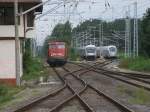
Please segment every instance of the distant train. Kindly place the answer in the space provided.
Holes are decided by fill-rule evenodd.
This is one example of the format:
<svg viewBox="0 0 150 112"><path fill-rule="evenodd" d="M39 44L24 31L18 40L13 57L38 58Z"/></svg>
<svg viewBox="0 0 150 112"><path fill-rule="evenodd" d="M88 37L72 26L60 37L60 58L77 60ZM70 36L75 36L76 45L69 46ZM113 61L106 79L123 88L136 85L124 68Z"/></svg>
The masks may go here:
<svg viewBox="0 0 150 112"><path fill-rule="evenodd" d="M78 50L80 57L87 59L96 59L97 56L95 55L97 54L96 51L96 46L94 45L87 45L87 46L79 48L78 49Z"/></svg>
<svg viewBox="0 0 150 112"><path fill-rule="evenodd" d="M109 45L111 46L107 46L97 47L97 57L100 57L101 56L105 58L116 58L117 56L117 47L113 45Z"/></svg>
<svg viewBox="0 0 150 112"><path fill-rule="evenodd" d="M105 58L116 58L117 56L117 50L116 46L112 45L108 46L97 47L94 45L88 45L84 47L78 48L78 52L80 56L81 57L85 59L92 59L90 58L95 59L96 59L96 58L101 56Z"/></svg>
<svg viewBox="0 0 150 112"><path fill-rule="evenodd" d="M49 41L48 56L47 61L49 65L53 66L57 64L65 64L67 60L68 56L68 52L67 45L65 42L55 41L51 41L50 43Z"/></svg>

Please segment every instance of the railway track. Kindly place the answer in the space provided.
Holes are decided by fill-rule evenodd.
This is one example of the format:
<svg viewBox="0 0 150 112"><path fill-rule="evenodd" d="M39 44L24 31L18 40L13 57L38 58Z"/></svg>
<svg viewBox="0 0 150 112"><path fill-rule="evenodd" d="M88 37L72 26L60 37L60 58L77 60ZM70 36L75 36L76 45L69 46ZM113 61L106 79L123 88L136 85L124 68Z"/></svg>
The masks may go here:
<svg viewBox="0 0 150 112"><path fill-rule="evenodd" d="M144 74L140 73L142 74L138 73L128 73L119 71L119 73L125 74L131 76L141 78L146 79L150 79L150 75L148 74Z"/></svg>
<svg viewBox="0 0 150 112"><path fill-rule="evenodd" d="M102 110L100 111L105 111L107 110L108 112L110 111L113 112L112 110L113 108L114 112L129 112L134 112L134 111L128 108L114 99L107 95L105 95L107 94L97 89L89 84L86 84L86 89L83 90L85 91L79 92L78 91L79 95L84 102L88 102L86 103L91 107L93 111L90 112L96 112ZM90 70L86 70L77 75L76 75L72 73L68 69L64 68L62 68L66 71L70 73L70 75L71 75L75 78L81 81L82 81L86 82L79 77L79 76L89 71ZM106 105L108 105L111 107L107 107ZM109 109L111 110L108 111L108 109ZM105 105L105 107L103 106Z"/></svg>
<svg viewBox="0 0 150 112"><path fill-rule="evenodd" d="M60 76L61 75L58 75L61 80L63 84L63 86L57 90L53 91L54 92L50 92L47 94L42 96L42 97L35 99L34 100L29 102L14 109L8 111L11 112L38 112L38 110L46 112L52 112L58 107L55 105L59 105L61 106L66 103L70 101L71 100L76 97L76 96L72 90L67 84ZM75 72L79 71L78 69L77 71L73 71ZM62 102L59 101L61 100ZM65 75L67 75L66 73Z"/></svg>
<svg viewBox="0 0 150 112"><path fill-rule="evenodd" d="M137 74L139 75L133 74L129 74L128 72L128 74L121 72L112 71L99 67L94 67L94 71L100 73L101 73L112 78L122 81L129 84L133 85L137 87L143 88L149 91L150 91L150 79L146 79L144 78L138 77L141 75ZM143 75L145 76L147 75ZM148 74L147 76L148 78ZM150 78L150 75L149 77Z"/></svg>
<svg viewBox="0 0 150 112"><path fill-rule="evenodd" d="M21 108L14 110L16 111L11 111L14 112L37 112L41 111L48 112L52 112L53 109L54 111L56 107L54 106L59 105L65 104L67 98L67 102L68 101L74 98L76 96L72 93L74 92L71 92L69 87L66 86L62 88L52 94L49 95L49 96L38 99L35 101L30 103L23 107L19 107ZM62 102L60 104L60 101L64 101Z"/></svg>
<svg viewBox="0 0 150 112"><path fill-rule="evenodd" d="M87 64L86 65L92 67L93 68L92 71L102 75L108 76L109 77L123 82L134 86L142 88L146 90L150 91L150 79L149 81L150 76L148 75L144 75L140 77L140 74L132 74L120 72L112 71L108 70L103 68L103 64L102 66L91 66ZM83 64L79 64L73 63L74 64L81 67L81 68L84 67L85 66L85 63L84 66L83 65ZM110 62L106 62L105 61L106 65L112 63ZM147 77L149 79L144 79Z"/></svg>
<svg viewBox="0 0 150 112"><path fill-rule="evenodd" d="M80 78L80 75L84 74L92 70L90 69L94 69L90 67L92 66L84 68L71 72L73 71L70 71L66 68L62 68L63 71L64 69L65 74L62 75L57 68L52 68L61 80L63 84L63 86L59 89L52 93L47 94L47 95L33 101L11 112L44 112L57 112L59 111L67 105L67 104L75 99L76 99L80 102L82 106L85 110L87 112L99 112L100 110L104 111L113 112L112 110L114 110L114 112L135 112L109 96L104 93L105 92L100 91L96 88L88 84L84 80ZM100 64L96 63L92 65L94 66L99 65L105 64L103 63ZM79 73L77 76L76 74L79 72Z"/></svg>
<svg viewBox="0 0 150 112"><path fill-rule="evenodd" d="M93 63L92 65L89 65L84 63L75 63L75 62L69 61L68 63L70 63L70 64L76 64L76 65L79 65L81 67L82 64L82 69L85 69L85 66L86 68L90 68L95 66L103 67L113 62L112 61L102 61L102 62L95 62L95 63ZM83 68L84 67L84 68Z"/></svg>
<svg viewBox="0 0 150 112"><path fill-rule="evenodd" d="M54 67L54 70L61 80L66 83L66 84L74 94L71 99L68 100L68 99L64 101L59 105L56 105L54 109L51 110L51 112L57 112L55 111L62 109L60 108L74 98L77 98L88 112L92 112L92 110L87 103L82 100L78 94L77 91L79 91L79 93L85 90L86 88L86 82L82 81L80 82L78 78L76 81L72 80L73 78L73 76L68 78L69 79L65 79L65 77L67 77L71 75L66 75L62 76ZM73 85L76 83L78 85ZM67 73L65 74L69 74L71 73ZM79 69L78 71L80 71Z"/></svg>
<svg viewBox="0 0 150 112"><path fill-rule="evenodd" d="M38 112L38 110L43 111L49 112L53 112L57 110L58 108L56 107L60 107L77 97L77 96L73 90L71 86L69 86L63 78L59 74L55 68L54 70L58 76L61 80L63 84L63 86L59 89L51 93L49 93L41 97L29 102L14 109L8 111L13 112ZM83 70L83 68L72 72L73 73L77 72L81 70ZM67 73L65 74L64 75L64 76L68 76L68 73ZM61 101L63 102L60 102Z"/></svg>

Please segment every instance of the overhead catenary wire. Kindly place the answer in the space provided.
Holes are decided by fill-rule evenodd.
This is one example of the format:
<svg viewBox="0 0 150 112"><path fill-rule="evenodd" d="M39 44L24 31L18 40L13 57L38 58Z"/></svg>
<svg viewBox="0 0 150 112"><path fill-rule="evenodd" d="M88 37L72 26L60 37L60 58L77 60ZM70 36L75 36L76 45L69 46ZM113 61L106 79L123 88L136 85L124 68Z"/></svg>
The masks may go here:
<svg viewBox="0 0 150 112"><path fill-rule="evenodd" d="M124 7L128 7L128 6L134 6L134 2L133 1L130 3L123 6L121 5L120 6L118 4L120 4L120 2L117 3L117 4L114 5L118 7L114 7L114 12L113 13L114 15L113 16L114 16L114 18L120 18L120 17L123 17L124 14L122 13L122 11L121 12L119 12L120 14L118 15L118 13L116 14L116 12L121 10L118 10L119 6L120 8L123 7L122 9L124 10L124 12L127 10L123 9ZM148 7L147 5L149 5L150 1L142 2L141 3L140 2L137 2L137 3L140 3L138 6L138 13L140 13L139 11L141 10L141 13L144 13L144 10L145 10L144 8L145 8L146 6ZM108 11L111 11L111 10L105 10L105 12L103 13L103 15L107 15ZM103 18L108 20L112 20L112 18ZM134 15L131 15L131 17L134 17ZM124 1L122 1L123 3ZM111 12L108 12L111 13ZM143 3L145 3L143 4ZM116 10L117 9L117 11ZM143 11L142 10L143 10ZM107 13L106 13L107 12ZM141 14L140 14L141 15Z"/></svg>
<svg viewBox="0 0 150 112"><path fill-rule="evenodd" d="M61 3L59 3L59 4L51 9L45 13L35 18L35 20L36 20L48 14L61 7L62 6L64 5Z"/></svg>
<svg viewBox="0 0 150 112"><path fill-rule="evenodd" d="M101 18L101 20L103 15L103 19L111 21L117 18L125 18L125 11L127 10L122 8L121 7L126 6L130 5L132 9L132 7L134 2L133 1L129 3L124 5L123 3L127 3L127 2L122 1L122 3L120 2L119 2L115 5L110 2L111 0L107 1L109 2L111 7L109 9L107 2L106 3L108 8L106 8L108 9L102 12L103 13L96 11L99 12L96 14L96 12L94 16L93 17L93 12L95 9L95 7L99 6L99 8L104 9L102 10L106 9L105 7L105 3L104 1L106 0L101 1L98 3L95 2L99 0L97 0L93 1L95 0L78 0L78 6L73 9L73 6L75 6L75 3L67 13L68 14L67 17L70 16L69 18L70 20L71 21L75 20L73 21L75 22L72 22L75 26L76 23L76 25L88 19L89 18L96 18L96 16L97 14L97 18ZM147 2L143 0L143 1L137 3L139 3L138 8L138 16L143 14L144 10L145 10L144 8L148 6L149 1ZM79 14L74 10L78 11L78 9L81 10L80 7L84 6L88 7L83 10L86 10L88 8L89 4L92 4L91 11L92 17L91 15L86 13L82 14ZM58 16L60 14L60 17L56 17L56 19L59 20L55 22L63 22L65 21L62 21L62 16L63 14L59 9L58 14L54 15L54 16ZM131 18L135 17L133 15L133 8L131 11ZM54 14L49 13L48 16L52 16ZM108 17L108 13L109 14L114 15ZM120 8L121 10L117 10L119 6ZM112 7L114 8L112 12ZM101 14L99 16L98 14ZM76 20L78 19L79 21ZM54 23L56 24L58 23ZM119 4L121 5L118 5ZM67 5L66 6L67 8Z"/></svg>

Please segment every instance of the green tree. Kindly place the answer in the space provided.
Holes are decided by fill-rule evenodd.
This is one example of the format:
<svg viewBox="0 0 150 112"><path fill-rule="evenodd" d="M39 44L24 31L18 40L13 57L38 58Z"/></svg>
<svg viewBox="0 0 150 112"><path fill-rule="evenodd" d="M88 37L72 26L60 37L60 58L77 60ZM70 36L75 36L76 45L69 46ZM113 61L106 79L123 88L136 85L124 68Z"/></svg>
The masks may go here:
<svg viewBox="0 0 150 112"><path fill-rule="evenodd" d="M64 24L60 24L60 23L56 25L52 32L51 36L49 36L49 39L52 40L57 40L64 41L68 43L70 46L71 41L72 31L71 25L69 21L68 21Z"/></svg>
<svg viewBox="0 0 150 112"><path fill-rule="evenodd" d="M68 21L64 24L60 24L60 23L55 26L53 30L51 35L47 36L47 39L46 37L45 41L43 45L43 49L42 50L45 58L47 56L48 46L48 42L52 40L52 41L56 40L57 41L63 41L67 43L69 47L71 43L72 32L72 28L71 25L69 21Z"/></svg>
<svg viewBox="0 0 150 112"><path fill-rule="evenodd" d="M141 46L141 50L143 54L150 57L150 49L149 51L150 47L150 8L149 8L143 18L142 23L142 35L140 39L141 43L140 41Z"/></svg>

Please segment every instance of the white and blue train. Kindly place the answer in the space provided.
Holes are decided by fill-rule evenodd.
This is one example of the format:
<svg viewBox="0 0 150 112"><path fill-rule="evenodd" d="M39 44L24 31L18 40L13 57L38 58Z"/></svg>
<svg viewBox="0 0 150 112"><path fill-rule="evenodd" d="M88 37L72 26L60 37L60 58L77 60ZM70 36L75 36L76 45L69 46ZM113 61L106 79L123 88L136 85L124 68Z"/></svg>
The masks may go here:
<svg viewBox="0 0 150 112"><path fill-rule="evenodd" d="M97 49L95 45L87 45L87 46L79 48L78 49L78 50L80 57L87 59L96 59L97 55Z"/></svg>
<svg viewBox="0 0 150 112"><path fill-rule="evenodd" d="M111 46L107 46L97 47L97 57L101 57L101 56L105 58L116 58L117 56L117 47L113 45L109 45Z"/></svg>
<svg viewBox="0 0 150 112"><path fill-rule="evenodd" d="M101 56L105 58L116 58L117 56L117 47L113 45L107 46L96 47L95 45L87 45L87 46L79 48L78 47L78 52L80 56L81 57L87 59L96 59L97 57L101 57Z"/></svg>

